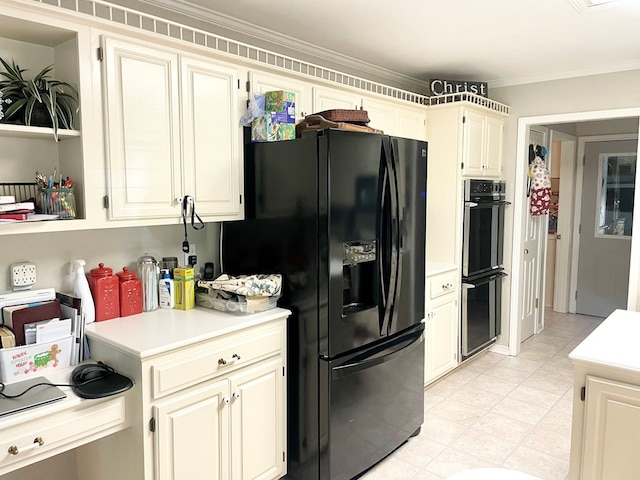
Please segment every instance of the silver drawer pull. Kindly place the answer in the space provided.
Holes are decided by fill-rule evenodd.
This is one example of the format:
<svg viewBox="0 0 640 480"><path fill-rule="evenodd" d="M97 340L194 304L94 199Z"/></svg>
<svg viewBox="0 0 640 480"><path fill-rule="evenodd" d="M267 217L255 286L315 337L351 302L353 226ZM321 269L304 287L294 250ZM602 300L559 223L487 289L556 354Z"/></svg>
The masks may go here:
<svg viewBox="0 0 640 480"><path fill-rule="evenodd" d="M34 439L33 443L26 446L20 448L15 445L9 446L8 453L12 455L18 455L19 453L23 453L34 449L45 444L41 436Z"/></svg>
<svg viewBox="0 0 640 480"><path fill-rule="evenodd" d="M455 286L451 283L447 283L442 285L442 289L447 290L452 288Z"/></svg>
<svg viewBox="0 0 640 480"><path fill-rule="evenodd" d="M234 362L238 360L240 360L241 357L237 354L233 354L231 358L227 360L223 358L221 358L218 360L218 364L221 365L226 365Z"/></svg>

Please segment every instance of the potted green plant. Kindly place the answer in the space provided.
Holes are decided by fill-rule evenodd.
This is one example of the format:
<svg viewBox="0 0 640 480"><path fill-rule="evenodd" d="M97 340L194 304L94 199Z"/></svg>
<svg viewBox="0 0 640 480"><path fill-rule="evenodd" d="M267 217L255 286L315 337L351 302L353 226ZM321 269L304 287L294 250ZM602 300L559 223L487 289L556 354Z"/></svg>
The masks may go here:
<svg viewBox="0 0 640 480"><path fill-rule="evenodd" d="M22 74L28 70L20 68L13 60L10 66L1 56L0 60L5 71L0 71L0 76L5 78L0 81L0 92L5 102L4 121L17 120L20 124L51 127L56 141L58 140L58 128L73 129L79 103L77 90L68 83L53 78L48 74L53 68L52 64L41 71L32 79L27 79Z"/></svg>

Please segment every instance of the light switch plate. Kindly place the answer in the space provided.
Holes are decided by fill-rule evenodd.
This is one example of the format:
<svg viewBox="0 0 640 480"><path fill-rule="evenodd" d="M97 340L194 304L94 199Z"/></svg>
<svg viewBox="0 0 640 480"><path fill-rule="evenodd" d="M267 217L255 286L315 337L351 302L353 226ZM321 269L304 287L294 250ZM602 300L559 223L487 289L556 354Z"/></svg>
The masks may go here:
<svg viewBox="0 0 640 480"><path fill-rule="evenodd" d="M30 262L19 262L11 265L11 283L13 291L28 290L36 283L36 265Z"/></svg>

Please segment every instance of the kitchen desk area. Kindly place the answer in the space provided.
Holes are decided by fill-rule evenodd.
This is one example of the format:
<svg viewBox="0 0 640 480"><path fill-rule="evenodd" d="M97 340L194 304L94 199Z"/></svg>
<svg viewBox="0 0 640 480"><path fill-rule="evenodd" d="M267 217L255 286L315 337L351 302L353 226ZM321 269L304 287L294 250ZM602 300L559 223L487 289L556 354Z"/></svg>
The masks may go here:
<svg viewBox="0 0 640 480"><path fill-rule="evenodd" d="M215 478L279 478L286 473L286 358L285 339L288 310L277 308L254 314L234 315L198 307L187 311L164 309L87 325L87 329L93 362L101 360L134 380L134 388L122 394L97 400L82 400L65 387L66 399L0 418L0 476L12 471L11 478L24 480L33 476L21 474L19 469L75 448L76 475L68 480L95 480L108 479L137 480L161 478L198 478L202 471L216 471ZM45 444L25 449L24 454L12 455L7 453L10 446L28 447L40 436ZM66 382L73 367L49 378L54 381Z"/></svg>
<svg viewBox="0 0 640 480"><path fill-rule="evenodd" d="M568 355L574 365L574 390L570 468L570 480L637 480L640 470L640 456L637 449L640 444L640 349L638 342L640 335L640 312L616 310Z"/></svg>

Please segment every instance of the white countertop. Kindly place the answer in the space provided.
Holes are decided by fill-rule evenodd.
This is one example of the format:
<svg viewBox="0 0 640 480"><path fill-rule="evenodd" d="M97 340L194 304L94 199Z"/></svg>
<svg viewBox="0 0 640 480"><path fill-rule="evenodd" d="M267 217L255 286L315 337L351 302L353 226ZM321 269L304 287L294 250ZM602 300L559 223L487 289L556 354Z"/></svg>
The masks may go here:
<svg viewBox="0 0 640 480"><path fill-rule="evenodd" d="M454 270L458 267L454 264L443 263L435 262L427 262L426 267L426 277L453 270Z"/></svg>
<svg viewBox="0 0 640 480"><path fill-rule="evenodd" d="M640 372L640 349L637 342L640 337L640 312L636 312L624 310L616 310L604 321L568 355L575 362L586 362Z"/></svg>
<svg viewBox="0 0 640 480"><path fill-rule="evenodd" d="M131 316L93 323L86 326L86 333L89 339L99 338L103 341L142 359L154 355L236 331L290 315L290 310L276 308L253 314L233 314L200 307L191 310L163 309Z"/></svg>

